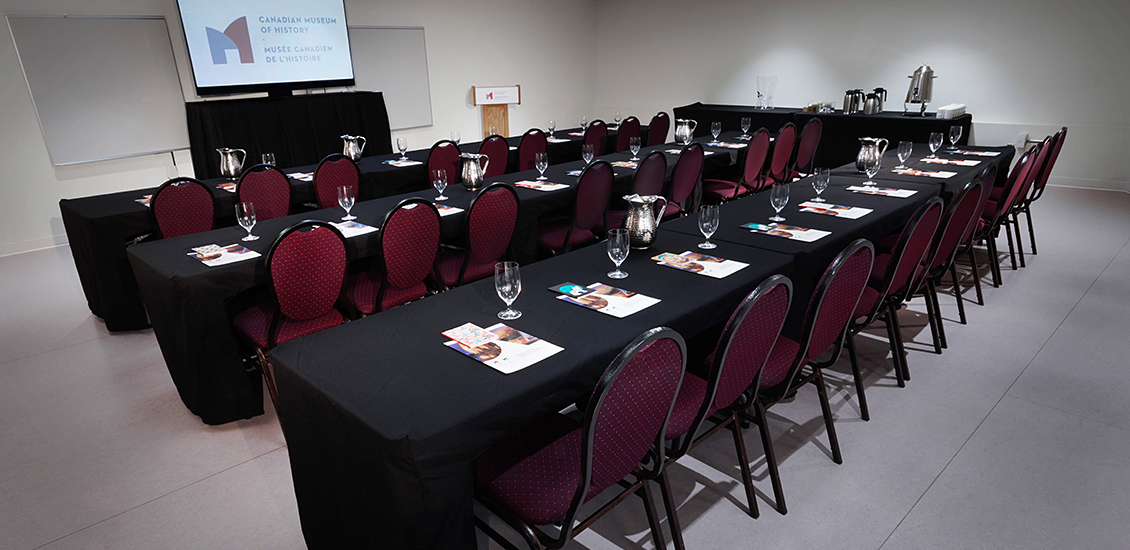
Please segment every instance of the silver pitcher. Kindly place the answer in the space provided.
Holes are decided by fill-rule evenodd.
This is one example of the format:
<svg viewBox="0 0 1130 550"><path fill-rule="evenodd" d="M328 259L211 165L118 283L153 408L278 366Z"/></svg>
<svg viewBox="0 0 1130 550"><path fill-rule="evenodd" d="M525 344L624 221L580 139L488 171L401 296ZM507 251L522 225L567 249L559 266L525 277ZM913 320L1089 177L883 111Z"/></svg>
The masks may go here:
<svg viewBox="0 0 1130 550"><path fill-rule="evenodd" d="M693 138L694 132L697 126L697 122L695 120L685 119L677 119L676 121L675 138L676 142L684 146L690 143Z"/></svg>
<svg viewBox="0 0 1130 550"><path fill-rule="evenodd" d="M658 225L667 206L667 199L658 195L643 195L634 194L621 197L629 203L629 209L624 224L628 232L631 249L647 249L654 243L657 233ZM663 206L659 209L657 218L652 208L656 201L663 201Z"/></svg>
<svg viewBox="0 0 1130 550"><path fill-rule="evenodd" d="M877 93L867 93L863 109L863 114L868 115L879 114L881 111L881 101Z"/></svg>
<svg viewBox="0 0 1130 550"><path fill-rule="evenodd" d="M861 137L859 139L861 143L861 148L857 155L856 163L856 167L859 173L864 173L867 159L881 159L887 148L888 144L888 140L884 138L879 138Z"/></svg>
<svg viewBox="0 0 1130 550"><path fill-rule="evenodd" d="M864 92L860 89L852 89L845 92L843 108L843 114L856 114L862 111L865 100Z"/></svg>
<svg viewBox="0 0 1130 550"><path fill-rule="evenodd" d="M489 159L488 155L470 153L465 152L460 154L462 161L462 165L461 176L463 185L470 191L478 190L483 184L485 180L485 173L489 164ZM482 159L485 163L479 164Z"/></svg>
<svg viewBox="0 0 1130 550"><path fill-rule="evenodd" d="M240 149L220 148L215 150L220 154L220 172L223 177L229 179L235 179L239 177L241 173L243 163L246 158L246 151Z"/></svg>
<svg viewBox="0 0 1130 550"><path fill-rule="evenodd" d="M361 158L361 154L366 143L366 139L362 136L352 136L347 134L340 137L344 142L343 155L356 162Z"/></svg>

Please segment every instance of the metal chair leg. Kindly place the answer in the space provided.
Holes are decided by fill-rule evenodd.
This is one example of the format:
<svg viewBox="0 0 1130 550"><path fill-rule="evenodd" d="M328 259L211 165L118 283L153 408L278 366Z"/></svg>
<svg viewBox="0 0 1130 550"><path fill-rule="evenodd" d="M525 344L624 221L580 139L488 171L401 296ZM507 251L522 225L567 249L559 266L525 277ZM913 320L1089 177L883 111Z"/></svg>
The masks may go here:
<svg viewBox="0 0 1130 550"><path fill-rule="evenodd" d="M654 502L649 483L644 481L641 488L643 501L648 522L652 532L653 543L657 549L666 548L664 537L662 533L658 518L658 514Z"/></svg>
<svg viewBox="0 0 1130 550"><path fill-rule="evenodd" d="M938 328L936 322L937 313L934 302L932 299L930 290L927 284L927 288L923 290L923 295L925 302L927 313L928 324L930 329L933 346L936 354L941 354L942 350Z"/></svg>
<svg viewBox="0 0 1130 550"><path fill-rule="evenodd" d="M999 254L996 243L996 238L991 234L986 238L991 258L990 262L990 266L994 286L999 288L1002 283L1002 276L999 263Z"/></svg>
<svg viewBox="0 0 1130 550"><path fill-rule="evenodd" d="M898 354L903 370L903 376L906 381L910 381L911 378L904 344L901 334L901 328L898 320L897 313L899 308L899 304L891 304L889 307L889 314L891 318L892 327L892 331L894 335Z"/></svg>
<svg viewBox="0 0 1130 550"><path fill-rule="evenodd" d="M816 385L821 405L822 412L833 455L833 461L837 464L842 464L843 462L837 436L835 431L834 422L825 384L821 370L817 368L814 372L814 377L812 382Z"/></svg>
<svg viewBox="0 0 1130 550"><path fill-rule="evenodd" d="M767 467L770 477L775 498L777 511L782 515L787 514L787 508L784 496L776 458L771 437L768 430L768 424L764 406L760 403L755 403L753 408L756 416L755 421L758 425L759 430L766 458Z"/></svg>
<svg viewBox="0 0 1130 550"><path fill-rule="evenodd" d="M865 395L863 383L856 352L854 340L854 336L849 329L846 339L846 346L848 350L854 378L858 399L861 414L861 418L865 421L869 421L870 418Z"/></svg>
<svg viewBox="0 0 1130 550"><path fill-rule="evenodd" d="M890 318L889 307L888 312L885 316L884 321L886 326L889 344L892 355L892 360L896 377L898 387L905 387L905 381L903 377L903 371L898 351L897 340L894 331L892 322Z"/></svg>
<svg viewBox="0 0 1130 550"><path fill-rule="evenodd" d="M944 321L941 311L936 284L932 281L928 281L928 287L934 307L935 316L936 320L940 343L943 349L949 348L945 332Z"/></svg>
<svg viewBox="0 0 1130 550"><path fill-rule="evenodd" d="M1023 210L1026 216L1029 233L1030 237L1031 247L1031 253L1035 256L1037 254L1035 234L1034 233L1034 228L1032 222L1032 217L1030 207L1028 204Z"/></svg>
<svg viewBox="0 0 1130 550"><path fill-rule="evenodd" d="M1006 212L1002 225L1003 229L1006 234L1009 250L1010 261L1012 270L1016 270L1018 269L1012 231L1008 219L1008 215Z"/></svg>
<svg viewBox="0 0 1130 550"><path fill-rule="evenodd" d="M670 528L675 550L685 550L685 546L678 518L675 504L669 481L667 468L663 468L660 476L656 480L660 487L661 497L663 501L668 520L669 528Z"/></svg>
<svg viewBox="0 0 1130 550"><path fill-rule="evenodd" d="M973 244L971 241L968 251L973 272L978 305L985 306L981 282L981 277L979 271L979 267L975 255Z"/></svg>
<svg viewBox="0 0 1130 550"><path fill-rule="evenodd" d="M759 516L759 510L757 505L753 483L752 474L750 470L748 457L741 428L739 426L736 414L731 413L732 417L728 427L732 432L747 499L749 515L756 520Z"/></svg>
<svg viewBox="0 0 1130 550"><path fill-rule="evenodd" d="M961 324L967 324L967 320L962 291L961 284L956 267L956 262L950 264L950 271L953 282L953 286L959 312L959 319Z"/></svg>
<svg viewBox="0 0 1130 550"><path fill-rule="evenodd" d="M1021 235L1020 223L1018 213L1014 211L1012 215L1014 230L1015 228L1017 250L1020 262L1020 267L1026 267L1025 256Z"/></svg>

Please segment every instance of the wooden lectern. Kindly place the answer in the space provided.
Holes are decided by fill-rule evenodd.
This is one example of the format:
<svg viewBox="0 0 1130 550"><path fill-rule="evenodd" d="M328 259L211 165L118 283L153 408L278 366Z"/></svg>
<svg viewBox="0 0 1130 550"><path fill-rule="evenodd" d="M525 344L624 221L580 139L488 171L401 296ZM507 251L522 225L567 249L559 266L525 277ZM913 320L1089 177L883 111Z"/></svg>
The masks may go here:
<svg viewBox="0 0 1130 550"><path fill-rule="evenodd" d="M508 118L508 104L520 104L520 85L513 86L491 87L472 87L474 105L481 107L482 117L482 130L484 139L493 133L490 129L495 128L497 133L505 137L509 137Z"/></svg>

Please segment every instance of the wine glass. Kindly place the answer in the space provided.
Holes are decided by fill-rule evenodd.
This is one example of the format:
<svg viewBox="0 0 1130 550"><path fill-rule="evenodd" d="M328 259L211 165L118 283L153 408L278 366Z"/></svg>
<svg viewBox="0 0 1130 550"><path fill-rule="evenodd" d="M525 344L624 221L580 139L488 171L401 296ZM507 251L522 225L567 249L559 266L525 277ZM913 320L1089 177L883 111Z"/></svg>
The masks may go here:
<svg viewBox="0 0 1130 550"><path fill-rule="evenodd" d="M717 230L719 223L719 209L718 205L711 205L703 204L699 211L698 225L705 238L703 243L697 244L700 249L714 249L717 245L709 241L710 236Z"/></svg>
<svg viewBox="0 0 1130 550"><path fill-rule="evenodd" d="M349 221L357 218L349 214L350 211L355 202L355 197L353 185L346 185L337 187L338 203L345 211L347 215L340 219L343 221Z"/></svg>
<svg viewBox="0 0 1130 550"><path fill-rule="evenodd" d="M594 144L582 144L582 156L586 164L590 164L593 160L594 156Z"/></svg>
<svg viewBox="0 0 1130 550"><path fill-rule="evenodd" d="M241 239L243 241L254 241L260 237L252 235L252 229L256 223L256 216L254 207L251 202L241 202L236 205L236 212L238 222L249 234Z"/></svg>
<svg viewBox="0 0 1130 550"><path fill-rule="evenodd" d="M459 131L453 131L450 133L451 141L452 141L457 145L459 145L461 140L461 136Z"/></svg>
<svg viewBox="0 0 1130 550"><path fill-rule="evenodd" d="M957 143L960 139L962 135L963 129L961 125L957 125L950 126L948 135L952 150L957 148Z"/></svg>
<svg viewBox="0 0 1130 550"><path fill-rule="evenodd" d="M931 154L929 158L938 158L935 153L940 147L944 141L943 133L939 132L931 132L929 139L929 147L931 151Z"/></svg>
<svg viewBox="0 0 1130 550"><path fill-rule="evenodd" d="M556 124L554 120L549 120L548 126L549 136L549 137L553 139L556 126Z"/></svg>
<svg viewBox="0 0 1130 550"><path fill-rule="evenodd" d="M396 141L397 147L401 154L401 156L399 160L404 161L409 160L405 153L406 153L408 147L406 138L402 137L398 137Z"/></svg>
<svg viewBox="0 0 1130 550"><path fill-rule="evenodd" d="M913 143L909 141L900 141L898 145L897 153L900 163L897 169L906 169L905 163L907 159L909 159L913 150Z"/></svg>
<svg viewBox="0 0 1130 550"><path fill-rule="evenodd" d="M444 196L443 193L447 186L447 177L445 169L437 169L432 171L432 180L433 186L439 194L434 200L437 201L441 201L448 200L448 197Z"/></svg>
<svg viewBox="0 0 1130 550"><path fill-rule="evenodd" d="M641 142L641 138L637 136L629 137L629 148L633 156L630 160L633 161L639 161L638 154L640 150Z"/></svg>
<svg viewBox="0 0 1130 550"><path fill-rule="evenodd" d="M538 152L534 154L535 167L539 172L539 176L536 180L543 181L548 179L543 174L548 166L547 152Z"/></svg>
<svg viewBox="0 0 1130 550"><path fill-rule="evenodd" d="M267 152L261 155L262 164L273 166L275 166L276 162L274 153Z"/></svg>
<svg viewBox="0 0 1130 550"><path fill-rule="evenodd" d="M717 142L722 129L722 123L716 121L711 123L711 133L713 137L715 142Z"/></svg>
<svg viewBox="0 0 1130 550"><path fill-rule="evenodd" d="M615 263L616 267L614 271L608 273L607 276L614 279L621 279L625 278L629 275L620 269L621 264L626 260L629 252L629 238L627 230L622 228L609 229L607 244L607 252L611 260Z"/></svg>
<svg viewBox="0 0 1130 550"><path fill-rule="evenodd" d="M519 267L517 262L508 261L496 263L494 280L497 294L506 304L506 309L498 313L499 318L505 320L512 320L521 317L522 313L518 310L514 310L511 306L521 292L521 284Z"/></svg>
<svg viewBox="0 0 1130 550"><path fill-rule="evenodd" d="M614 117L614 121L616 125L617 130L619 129L620 125L622 119L621 114L618 110Z"/></svg>
<svg viewBox="0 0 1130 550"><path fill-rule="evenodd" d="M812 185L817 195L812 202L825 202L825 200L820 197L821 193L827 188L830 180L830 170L827 168L815 168L812 183Z"/></svg>
<svg viewBox="0 0 1130 550"><path fill-rule="evenodd" d="M785 218L781 217L780 213L788 203L789 193L789 184L785 183L777 183L772 186L770 199L772 206L776 212L774 216L770 218L770 221L777 222L784 222Z"/></svg>
<svg viewBox="0 0 1130 550"><path fill-rule="evenodd" d="M864 182L865 187L875 185L874 178L880 170L881 166L881 156L877 154L868 156L865 159L864 164L865 172L868 177L868 181Z"/></svg>
<svg viewBox="0 0 1130 550"><path fill-rule="evenodd" d="M743 133L743 137L748 137L748 132L751 126L751 117L743 117L741 120L741 126Z"/></svg>
<svg viewBox="0 0 1130 550"><path fill-rule="evenodd" d="M588 121L587 116L582 116L580 120L580 125L582 130L586 130L588 126Z"/></svg>

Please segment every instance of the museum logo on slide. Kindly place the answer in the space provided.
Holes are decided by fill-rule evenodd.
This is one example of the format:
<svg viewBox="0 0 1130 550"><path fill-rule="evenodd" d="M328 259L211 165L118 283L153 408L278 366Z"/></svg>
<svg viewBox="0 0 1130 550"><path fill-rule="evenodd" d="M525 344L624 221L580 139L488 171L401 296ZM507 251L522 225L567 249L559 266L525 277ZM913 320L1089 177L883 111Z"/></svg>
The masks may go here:
<svg viewBox="0 0 1130 550"><path fill-rule="evenodd" d="M231 50L238 50L241 63L245 64L254 62L246 15L233 21L223 32L210 27L205 27L212 59L214 65L227 64L227 58L226 51Z"/></svg>

